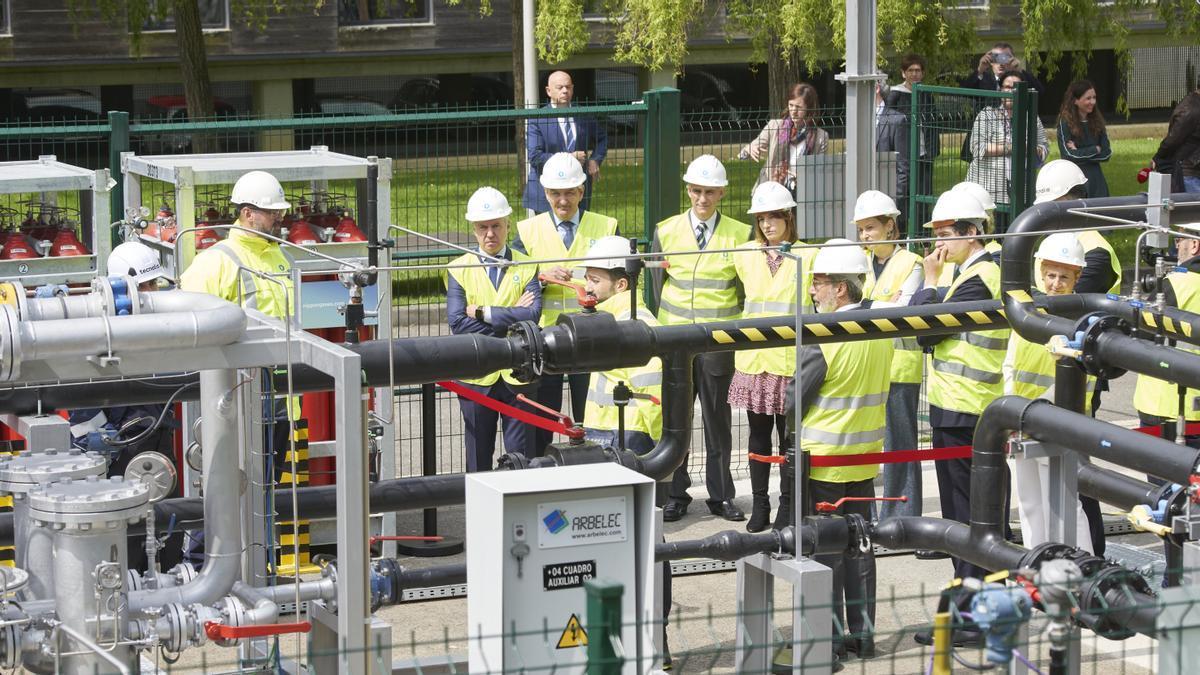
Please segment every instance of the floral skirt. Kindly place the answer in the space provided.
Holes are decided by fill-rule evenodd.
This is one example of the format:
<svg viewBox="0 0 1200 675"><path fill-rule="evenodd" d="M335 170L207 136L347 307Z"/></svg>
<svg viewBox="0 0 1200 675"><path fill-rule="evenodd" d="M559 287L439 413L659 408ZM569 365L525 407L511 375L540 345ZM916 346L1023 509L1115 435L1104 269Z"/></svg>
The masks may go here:
<svg viewBox="0 0 1200 675"><path fill-rule="evenodd" d="M786 413L786 403L787 389L790 385L791 378L767 372L752 375L739 371L735 371L729 388L728 402L732 408L768 415L777 415Z"/></svg>

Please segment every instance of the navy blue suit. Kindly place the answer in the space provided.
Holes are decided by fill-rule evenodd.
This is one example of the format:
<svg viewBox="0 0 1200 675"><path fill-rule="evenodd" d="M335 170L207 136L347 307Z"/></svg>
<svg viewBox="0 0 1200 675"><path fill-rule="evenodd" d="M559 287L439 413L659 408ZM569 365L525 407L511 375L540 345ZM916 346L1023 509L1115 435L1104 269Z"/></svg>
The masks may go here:
<svg viewBox="0 0 1200 675"><path fill-rule="evenodd" d="M586 151L588 159L601 164L607 155L607 135L603 124L594 119L586 117L571 117L575 125L575 139L569 148L557 117L529 118L526 130L526 143L529 171L523 197L523 205L537 213L549 211L550 207L539 179L542 167L554 153L564 152ZM585 184L585 192L580 208L585 210L589 208L592 183L590 176Z"/></svg>
<svg viewBox="0 0 1200 675"><path fill-rule="evenodd" d="M502 271L500 283L505 283L508 274L519 274L530 278L524 289L536 297L530 307L490 307L491 324L466 315L467 304L477 304L468 300L465 290L452 275L447 275L447 309L449 326L453 334L477 333L489 336L502 337L506 335L509 327L520 321L538 321L541 313L541 287L536 274L536 266L516 266ZM464 420L467 470L471 472L490 470L493 462L497 424L501 415L496 411L459 396L459 401ZM535 456L534 429L505 416L503 425L504 445L507 452ZM511 385L502 379L488 387L459 382L464 386L507 404L528 410L532 409L518 401ZM504 258L511 259L511 253L506 251Z"/></svg>

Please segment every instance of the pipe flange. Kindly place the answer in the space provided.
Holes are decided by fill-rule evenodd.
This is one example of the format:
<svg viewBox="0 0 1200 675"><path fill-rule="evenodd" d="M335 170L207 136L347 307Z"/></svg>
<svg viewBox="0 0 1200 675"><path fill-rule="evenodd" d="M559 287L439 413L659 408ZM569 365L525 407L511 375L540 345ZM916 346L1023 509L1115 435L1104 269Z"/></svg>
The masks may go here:
<svg viewBox="0 0 1200 675"><path fill-rule="evenodd" d="M81 480L67 479L44 486L38 486L29 491L30 514L34 522L48 525L55 529L65 528L78 530L109 529L120 527L139 521L145 516L149 488L141 483L130 483L120 476L104 479L93 475Z"/></svg>
<svg viewBox="0 0 1200 675"><path fill-rule="evenodd" d="M1094 314L1085 317L1080 321L1078 330L1083 331L1081 365L1088 374L1104 379L1114 379L1124 374L1126 370L1101 362L1097 355L1098 343L1100 336L1111 331L1116 331L1125 336L1130 336L1133 332L1133 328L1130 323L1119 317L1112 315L1098 316Z"/></svg>
<svg viewBox="0 0 1200 675"><path fill-rule="evenodd" d="M160 645L168 652L174 654L180 653L187 647L189 642L195 642L189 636L189 613L185 607L177 603L171 603L163 606L163 613L169 628L169 634L165 636L159 635Z"/></svg>
<svg viewBox="0 0 1200 675"><path fill-rule="evenodd" d="M100 476L105 473L107 465L106 459L95 453L86 453L76 448L70 448L63 450L49 450L37 453L24 451L16 455L0 457L0 491L22 496L36 486L68 478L79 480L92 476Z"/></svg>
<svg viewBox="0 0 1200 675"><path fill-rule="evenodd" d="M11 624L0 627L0 667L11 671L21 665L21 659L20 640L17 630L18 626L15 624Z"/></svg>
<svg viewBox="0 0 1200 675"><path fill-rule="evenodd" d="M0 381L11 381L17 379L20 375L20 367L22 359L21 340L18 313L17 309L11 304L0 304Z"/></svg>
<svg viewBox="0 0 1200 675"><path fill-rule="evenodd" d="M1091 627L1098 634L1109 639L1125 639L1134 635L1134 631L1123 625L1122 617L1126 611L1112 608L1108 595L1112 591L1123 592L1127 590L1144 595L1153 595L1149 585L1145 578L1139 573L1110 562L1105 561L1105 566L1088 576L1081 585L1078 597L1078 605L1084 613L1096 617Z"/></svg>
<svg viewBox="0 0 1200 675"><path fill-rule="evenodd" d="M521 321L511 326L508 335L518 337L518 345L525 355L524 363L512 369L513 376L520 382L531 383L542 375L545 363L544 344L538 324L532 321Z"/></svg>

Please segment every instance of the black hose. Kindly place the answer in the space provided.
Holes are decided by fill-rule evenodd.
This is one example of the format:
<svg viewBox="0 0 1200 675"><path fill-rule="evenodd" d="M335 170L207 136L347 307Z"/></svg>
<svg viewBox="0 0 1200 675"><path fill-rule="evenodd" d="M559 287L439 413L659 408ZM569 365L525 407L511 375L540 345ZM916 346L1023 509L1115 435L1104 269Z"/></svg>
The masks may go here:
<svg viewBox="0 0 1200 675"><path fill-rule="evenodd" d="M1156 486L1144 481L1107 469L1084 463L1079 466L1078 475L1078 487L1080 493L1121 509L1127 511L1139 505L1148 505L1155 507L1170 494L1171 485Z"/></svg>

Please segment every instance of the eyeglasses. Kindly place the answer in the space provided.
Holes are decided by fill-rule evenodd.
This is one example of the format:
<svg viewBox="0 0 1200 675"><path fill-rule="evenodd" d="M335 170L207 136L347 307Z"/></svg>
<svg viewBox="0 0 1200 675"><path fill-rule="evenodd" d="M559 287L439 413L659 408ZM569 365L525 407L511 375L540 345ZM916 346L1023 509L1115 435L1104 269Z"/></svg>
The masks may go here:
<svg viewBox="0 0 1200 675"><path fill-rule="evenodd" d="M286 210L282 209L265 209L250 205L252 206L248 207L253 210L267 215L273 217L277 218L283 216Z"/></svg>

